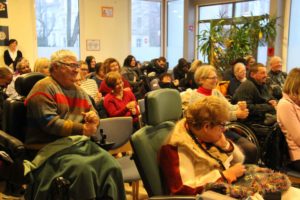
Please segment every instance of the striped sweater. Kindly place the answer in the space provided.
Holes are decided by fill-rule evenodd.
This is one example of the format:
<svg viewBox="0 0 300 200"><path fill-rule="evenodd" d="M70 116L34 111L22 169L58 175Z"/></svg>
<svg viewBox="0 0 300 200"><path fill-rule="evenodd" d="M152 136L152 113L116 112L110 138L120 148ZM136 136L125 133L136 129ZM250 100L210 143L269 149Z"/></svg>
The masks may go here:
<svg viewBox="0 0 300 200"><path fill-rule="evenodd" d="M64 89L51 77L47 77L36 83L27 97L25 103L27 107L27 119L28 123L25 141L26 144L40 144L40 148L46 144L54 141L59 138L71 135L81 135L83 131L83 125L82 123L83 117L81 113L89 111L94 109L87 94L79 87L75 86L71 89Z"/></svg>

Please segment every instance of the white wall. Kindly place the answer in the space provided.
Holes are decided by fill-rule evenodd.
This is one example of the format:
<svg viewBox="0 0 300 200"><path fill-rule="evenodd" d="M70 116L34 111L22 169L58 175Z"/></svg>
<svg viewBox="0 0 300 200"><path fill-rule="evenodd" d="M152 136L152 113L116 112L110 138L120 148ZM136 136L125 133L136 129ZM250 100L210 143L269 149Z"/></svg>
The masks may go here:
<svg viewBox="0 0 300 200"><path fill-rule="evenodd" d="M80 16L81 52L81 59L85 59L86 55L91 55L95 56L97 62L102 61L109 57L113 57L117 59L120 63L122 65L125 58L130 52L130 15L129 11L130 5L130 0L81 0ZM95 39L100 40L100 51L86 51L86 39ZM101 16L101 6L108 7L113 7L113 17L111 18Z"/></svg>
<svg viewBox="0 0 300 200"><path fill-rule="evenodd" d="M85 59L86 55L91 55L95 56L97 61L102 61L109 57L115 57L121 64L130 51L130 27L129 4L130 0L80 0L80 37L81 59ZM9 26L10 39L14 38L18 40L19 48L30 63L32 68L35 60L37 57L37 48L36 29L34 4L35 0L8 0L8 18L6 19L0 18L0 25ZM101 47L100 51L86 51L86 39L99 39ZM114 15L112 18L105 18L101 16L101 6L113 7ZM0 46L0 66L4 66L3 53L7 48L7 47Z"/></svg>
<svg viewBox="0 0 300 200"><path fill-rule="evenodd" d="M9 27L9 39L18 39L18 47L22 52L24 57L28 59L32 68L33 68L33 63L37 56L37 46L35 26L35 20L33 20L35 17L34 3L33 5L34 0L8 0L7 6L8 10L8 18L0 18L0 25ZM8 48L4 46L0 46L0 66L4 66L3 53Z"/></svg>

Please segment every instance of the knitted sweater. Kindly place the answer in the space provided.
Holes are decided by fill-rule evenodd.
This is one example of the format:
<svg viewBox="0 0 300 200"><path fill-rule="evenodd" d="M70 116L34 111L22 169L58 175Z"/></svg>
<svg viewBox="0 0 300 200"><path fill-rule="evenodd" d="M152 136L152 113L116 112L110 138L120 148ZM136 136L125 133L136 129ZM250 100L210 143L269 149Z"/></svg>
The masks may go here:
<svg viewBox="0 0 300 200"><path fill-rule="evenodd" d="M27 107L27 114L28 126L25 142L27 144L41 144L38 149L42 147L46 144L54 141L62 137L73 135L82 135L83 129L82 119L83 120L82 112L86 112L94 109L87 94L79 87L75 86L71 89L65 89L58 84L52 77L47 77L36 83L27 97L25 103Z"/></svg>

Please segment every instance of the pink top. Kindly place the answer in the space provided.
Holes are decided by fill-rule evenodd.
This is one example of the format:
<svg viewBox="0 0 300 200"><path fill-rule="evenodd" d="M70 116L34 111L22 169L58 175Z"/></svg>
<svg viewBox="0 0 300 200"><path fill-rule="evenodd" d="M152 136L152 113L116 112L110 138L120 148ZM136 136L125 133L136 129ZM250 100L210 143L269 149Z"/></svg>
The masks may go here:
<svg viewBox="0 0 300 200"><path fill-rule="evenodd" d="M291 100L288 95L283 93L283 97L279 102L277 106L277 120L280 126L282 131L285 135L286 139L289 149L290 156L292 161L299 160L300 160L300 107Z"/></svg>

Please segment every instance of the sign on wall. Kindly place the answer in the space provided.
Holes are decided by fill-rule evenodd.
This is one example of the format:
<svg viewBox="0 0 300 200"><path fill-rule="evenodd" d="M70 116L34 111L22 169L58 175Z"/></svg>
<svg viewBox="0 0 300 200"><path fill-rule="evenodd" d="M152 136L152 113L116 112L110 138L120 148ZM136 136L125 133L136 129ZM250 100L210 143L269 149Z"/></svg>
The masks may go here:
<svg viewBox="0 0 300 200"><path fill-rule="evenodd" d="M9 39L9 33L8 26L0 26L0 46L7 46Z"/></svg>
<svg viewBox="0 0 300 200"><path fill-rule="evenodd" d="M0 18L7 18L8 17L7 10L7 4L6 0L0 0Z"/></svg>

